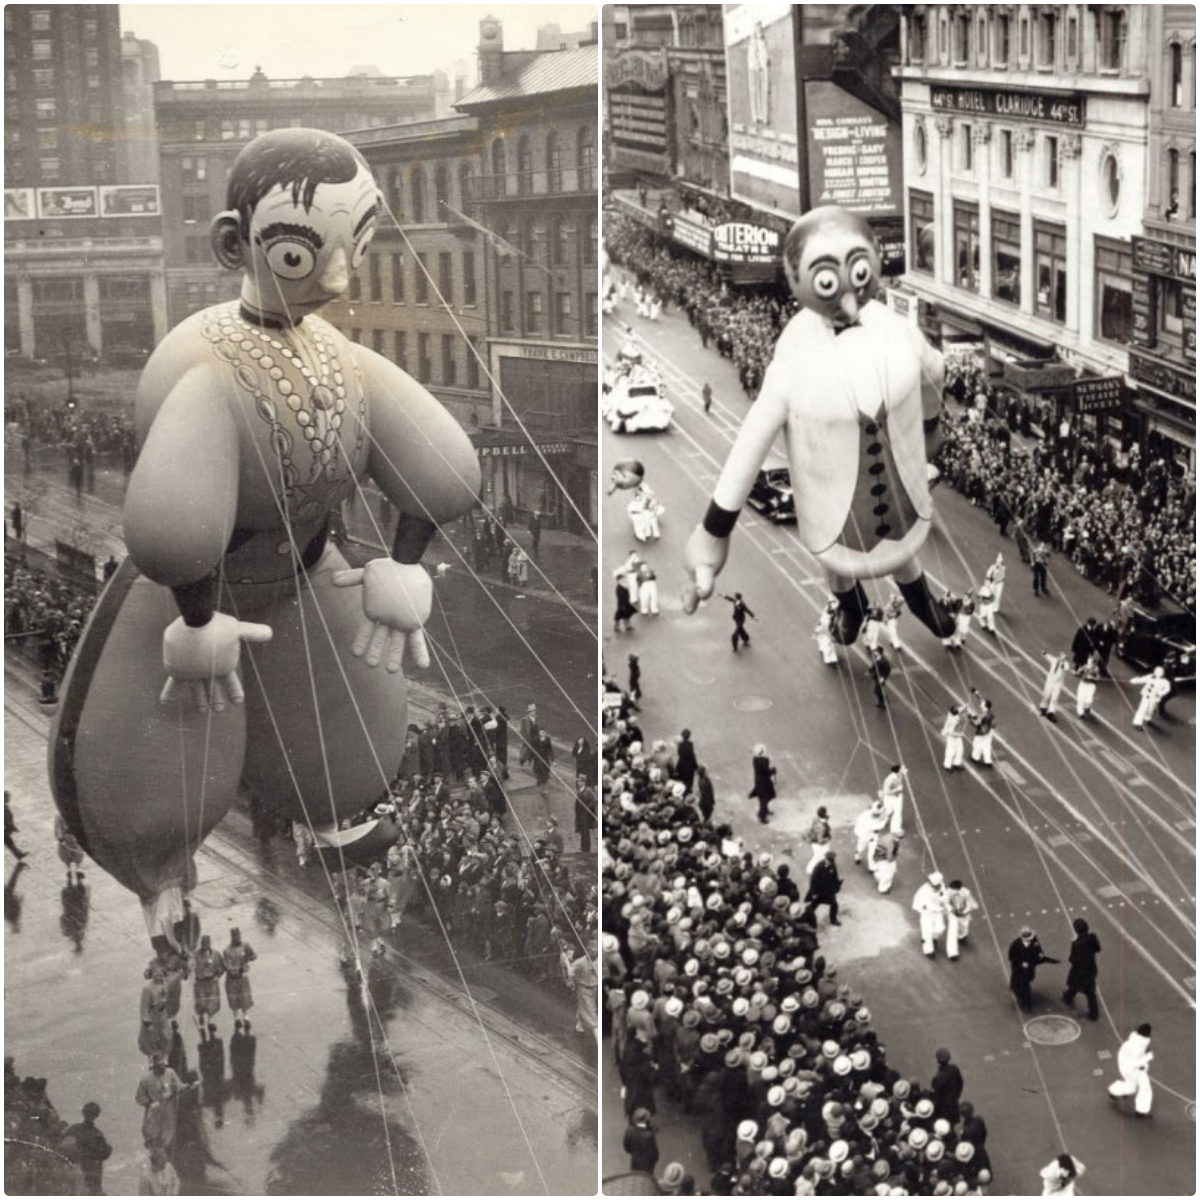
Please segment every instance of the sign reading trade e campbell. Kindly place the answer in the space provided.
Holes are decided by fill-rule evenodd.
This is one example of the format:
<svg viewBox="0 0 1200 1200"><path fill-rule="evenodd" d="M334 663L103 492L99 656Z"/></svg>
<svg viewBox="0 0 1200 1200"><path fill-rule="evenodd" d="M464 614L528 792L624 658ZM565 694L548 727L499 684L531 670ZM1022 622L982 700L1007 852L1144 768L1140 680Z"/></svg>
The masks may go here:
<svg viewBox="0 0 1200 1200"><path fill-rule="evenodd" d="M1020 121L1032 121L1078 128L1086 125L1086 99L1082 93L1046 92L1007 88L952 87L933 85L930 90L931 107L936 111L946 111Z"/></svg>

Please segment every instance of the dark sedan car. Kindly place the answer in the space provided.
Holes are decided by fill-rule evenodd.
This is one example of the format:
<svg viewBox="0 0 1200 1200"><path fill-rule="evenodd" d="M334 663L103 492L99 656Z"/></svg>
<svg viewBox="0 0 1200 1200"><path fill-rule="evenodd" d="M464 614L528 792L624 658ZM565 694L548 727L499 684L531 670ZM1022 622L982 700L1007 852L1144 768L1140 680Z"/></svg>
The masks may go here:
<svg viewBox="0 0 1200 1200"><path fill-rule="evenodd" d="M1168 678L1175 682L1194 682L1196 678L1196 622L1194 614L1177 605L1166 601L1152 608L1137 604L1131 605L1124 621L1117 647L1118 656L1146 671L1162 665Z"/></svg>
<svg viewBox="0 0 1200 1200"><path fill-rule="evenodd" d="M748 504L761 514L776 524L788 524L796 521L793 491L791 485L789 468L779 467L759 471L748 497Z"/></svg>

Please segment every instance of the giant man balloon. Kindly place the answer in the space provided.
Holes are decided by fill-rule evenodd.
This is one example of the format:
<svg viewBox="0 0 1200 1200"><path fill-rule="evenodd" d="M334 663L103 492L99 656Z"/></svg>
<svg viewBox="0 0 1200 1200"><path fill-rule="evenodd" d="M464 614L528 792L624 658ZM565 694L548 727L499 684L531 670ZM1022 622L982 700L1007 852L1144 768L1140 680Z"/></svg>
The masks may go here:
<svg viewBox="0 0 1200 1200"><path fill-rule="evenodd" d="M782 332L760 391L736 439L702 523L693 532L684 553L690 580L682 597L688 613L712 593L716 576L726 563L730 534L755 478L778 432L785 432L800 540L821 564L840 606L833 632L845 645L855 641L866 615L867 597L860 580L892 575L913 613L941 638L951 635L955 623L931 596L918 556L928 534L933 513L928 484L928 456L937 433L942 403L943 360L914 327L874 298L880 279L880 257L867 221L833 205L812 210L795 223L784 244L784 265L789 285L802 307Z"/></svg>
<svg viewBox="0 0 1200 1200"><path fill-rule="evenodd" d="M346 291L383 213L382 199L365 161L346 141L325 132L289 128L265 134L245 146L230 172L226 209L212 223L213 250L223 266L244 272L240 298L193 314L165 337L144 369L135 402L140 448L123 513L129 558L111 580L88 624L65 682L50 742L51 787L66 825L97 863L141 898L150 932L170 939L194 880L193 852L230 808L240 782L292 819L331 830L379 796L401 761L407 722L402 655L429 664L422 628L431 608L431 582L419 561L437 526L471 507L480 485L475 455L466 434L433 397L389 360L347 340L315 311ZM328 538L330 514L369 477L400 512L391 553L352 571Z"/></svg>

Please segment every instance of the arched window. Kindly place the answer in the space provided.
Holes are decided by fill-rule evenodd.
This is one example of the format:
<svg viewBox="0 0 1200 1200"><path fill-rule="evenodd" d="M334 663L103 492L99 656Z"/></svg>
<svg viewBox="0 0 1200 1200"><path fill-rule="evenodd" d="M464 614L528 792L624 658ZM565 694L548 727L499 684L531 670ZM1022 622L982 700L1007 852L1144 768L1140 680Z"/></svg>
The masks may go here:
<svg viewBox="0 0 1200 1200"><path fill-rule="evenodd" d="M591 128L585 127L579 131L577 145L578 183L578 191L590 191L595 189L595 148Z"/></svg>
<svg viewBox="0 0 1200 1200"><path fill-rule="evenodd" d="M493 143L491 155L492 159L492 176L490 198L500 197L506 194L506 178L507 174L505 140L497 138Z"/></svg>
<svg viewBox="0 0 1200 1200"><path fill-rule="evenodd" d="M557 131L550 131L547 141L548 192L553 193L558 193L562 191L562 157L561 144Z"/></svg>
<svg viewBox="0 0 1200 1200"><path fill-rule="evenodd" d="M593 215L589 221L587 247L586 251L587 255L586 261L589 263L595 263L598 259L599 238L598 237L598 223L597 218Z"/></svg>
<svg viewBox="0 0 1200 1200"><path fill-rule="evenodd" d="M531 148L528 137L522 135L518 141L517 160L518 186L518 195L529 195L532 191L533 160Z"/></svg>
<svg viewBox="0 0 1200 1200"><path fill-rule="evenodd" d="M1184 101L1183 45L1176 41L1168 47L1169 61L1169 81L1170 90L1169 103L1172 108L1183 108Z"/></svg>
<svg viewBox="0 0 1200 1200"><path fill-rule="evenodd" d="M445 221L448 215L445 210L445 205L450 202L450 174L445 164L439 163L435 172L435 183L436 211L433 215L433 219L437 221Z"/></svg>
<svg viewBox="0 0 1200 1200"><path fill-rule="evenodd" d="M1167 150L1167 202L1165 214L1168 218L1174 219L1178 218L1180 209L1180 158L1179 151L1173 147Z"/></svg>
<svg viewBox="0 0 1200 1200"><path fill-rule="evenodd" d="M460 162L458 173L459 179L459 188L460 204L466 205L472 198L472 168L469 162Z"/></svg>
<svg viewBox="0 0 1200 1200"><path fill-rule="evenodd" d="M387 202L397 219L401 218L403 211L402 188L402 179L400 167L390 167L387 174L385 193Z"/></svg>
<svg viewBox="0 0 1200 1200"><path fill-rule="evenodd" d="M410 201L410 217L413 222L419 224L425 222L425 181L423 168L419 166L413 166L410 171L409 179Z"/></svg>

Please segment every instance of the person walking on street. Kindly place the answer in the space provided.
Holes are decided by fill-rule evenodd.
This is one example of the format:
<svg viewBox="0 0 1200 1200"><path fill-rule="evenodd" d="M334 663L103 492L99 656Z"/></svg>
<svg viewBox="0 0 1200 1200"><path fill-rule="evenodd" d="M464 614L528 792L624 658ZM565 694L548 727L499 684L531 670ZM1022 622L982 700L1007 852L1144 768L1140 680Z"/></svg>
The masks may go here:
<svg viewBox="0 0 1200 1200"><path fill-rule="evenodd" d="M165 1150L157 1146L149 1149L139 1182L139 1196L176 1196L180 1194L180 1180Z"/></svg>
<svg viewBox="0 0 1200 1200"><path fill-rule="evenodd" d="M961 944L969 938L971 915L980 908L978 902L960 880L954 879L949 884L945 895L947 927L946 938L947 956L950 961L956 961L959 956Z"/></svg>
<svg viewBox="0 0 1200 1200"><path fill-rule="evenodd" d="M633 703L633 707L637 711L637 702L642 698L642 691L640 686L641 672L639 656L631 653L628 657L628 694Z"/></svg>
<svg viewBox="0 0 1200 1200"><path fill-rule="evenodd" d="M658 585L656 572L647 562L643 561L639 565L636 576L638 591L638 608L642 615L659 615Z"/></svg>
<svg viewBox="0 0 1200 1200"><path fill-rule="evenodd" d="M972 743L971 762L988 767L994 766L992 749L995 721L992 702L981 695L976 688L970 688L973 701L968 710L968 719L974 731ZM979 705L978 711L973 705L976 700Z"/></svg>
<svg viewBox="0 0 1200 1200"><path fill-rule="evenodd" d="M869 868L873 861L875 847L881 834L887 830L890 820L882 799L877 797L868 808L861 812L855 822L854 831L856 840L854 858L856 864L865 860Z"/></svg>
<svg viewBox="0 0 1200 1200"><path fill-rule="evenodd" d="M1032 576L1033 595L1038 596L1048 596L1046 567L1050 551L1048 546L1040 540L1031 547L1030 553Z"/></svg>
<svg viewBox="0 0 1200 1200"><path fill-rule="evenodd" d="M675 761L675 774L677 779L684 784L685 793L690 792L696 775L697 759L690 729L681 730L680 739L677 743Z"/></svg>
<svg viewBox="0 0 1200 1200"><path fill-rule="evenodd" d="M580 853L587 854L591 853L591 831L596 827L597 815L597 799L595 790L589 785L586 775L580 774L576 776L575 819L575 829L580 841Z"/></svg>
<svg viewBox="0 0 1200 1200"><path fill-rule="evenodd" d="M528 526L531 539L532 552L536 558L539 554L543 520L540 508L535 507L530 516Z"/></svg>
<svg viewBox="0 0 1200 1200"><path fill-rule="evenodd" d="M15 843L12 836L18 829L11 808L11 796L9 790L4 791L4 818L5 826L4 845L20 861L26 857L28 852L21 850Z"/></svg>
<svg viewBox="0 0 1200 1200"><path fill-rule="evenodd" d="M706 381L703 386L701 396L704 411L706 415L710 413L713 400L713 392L710 384Z"/></svg>
<svg viewBox="0 0 1200 1200"><path fill-rule="evenodd" d="M964 769L964 740L967 722L967 718L962 706L952 705L943 723L941 734L945 742L945 750L943 764L944 769L949 772Z"/></svg>
<svg viewBox="0 0 1200 1200"><path fill-rule="evenodd" d="M1142 729L1154 718L1161 705L1171 690L1171 682L1166 677L1163 667L1159 666L1150 674L1133 678L1129 683L1142 688L1138 707L1133 718L1133 727Z"/></svg>
<svg viewBox="0 0 1200 1200"><path fill-rule="evenodd" d="M1072 922L1075 933L1069 952L1069 967L1063 999L1069 1007L1073 1007L1076 995L1081 994L1088 1000L1088 1018L1094 1022L1100 1017L1096 987L1098 972L1097 956L1102 949L1097 935L1090 931L1087 921L1078 917Z"/></svg>
<svg viewBox="0 0 1200 1200"><path fill-rule="evenodd" d="M879 794L889 814L891 822L890 833L897 838L902 838L905 832L903 825L903 807L905 783L908 777L907 769L901 764L894 764L882 784Z"/></svg>
<svg viewBox="0 0 1200 1200"><path fill-rule="evenodd" d="M970 631L972 620L976 610L976 602L972 589L968 588L962 597L958 598L955 605L955 630L948 642L953 649L961 649L965 643Z"/></svg>
<svg viewBox="0 0 1200 1200"><path fill-rule="evenodd" d="M225 980L227 1001L235 1020L235 1028L251 1028L248 1013L254 1002L248 973L250 964L258 957L249 944L243 942L240 930L235 927L230 930L230 944L222 954L226 970Z"/></svg>
<svg viewBox="0 0 1200 1200"><path fill-rule="evenodd" d="M1086 719L1092 712L1101 671L1099 652L1093 651L1080 671L1076 695L1076 714L1081 719Z"/></svg>
<svg viewBox="0 0 1200 1200"><path fill-rule="evenodd" d="M630 1171L653 1174L660 1155L655 1132L650 1113L646 1108L638 1108L633 1114L623 1140L623 1148L630 1157Z"/></svg>
<svg viewBox="0 0 1200 1200"><path fill-rule="evenodd" d="M809 829L807 837L812 849L812 854L806 870L811 875L822 859L832 854L832 839L831 824L826 806L820 806L817 810Z"/></svg>
<svg viewBox="0 0 1200 1200"><path fill-rule="evenodd" d="M632 599L637 594L636 565L631 570L628 564L623 564L614 571L616 605L614 613L614 630L619 633L632 631L632 620L638 610Z"/></svg>
<svg viewBox="0 0 1200 1200"><path fill-rule="evenodd" d="M745 602L742 593L737 592L732 596L725 595L724 598L733 604L732 616L734 623L734 630L731 637L733 651L737 653L739 649L739 643L749 646L751 640L745 629L745 622L748 615L751 619L758 620Z"/></svg>
<svg viewBox="0 0 1200 1200"><path fill-rule="evenodd" d="M837 666L839 661L836 646L833 635L833 622L836 617L838 603L834 601L823 609L820 615L813 635L816 642L824 664L828 665Z"/></svg>
<svg viewBox="0 0 1200 1200"><path fill-rule="evenodd" d="M985 631L996 636L997 632L995 623L996 607L996 595L994 587L990 580L985 578L978 591L978 612L981 628Z"/></svg>
<svg viewBox="0 0 1200 1200"><path fill-rule="evenodd" d="M841 925L838 916L838 895L843 884L837 869L836 854L831 850L824 853L812 869L808 890L805 897L806 908L814 925L816 920L816 910L823 905L827 905L830 913L830 925L835 926Z"/></svg>
<svg viewBox="0 0 1200 1200"><path fill-rule="evenodd" d="M85 1195L103 1196L103 1164L112 1155L112 1147L95 1123L101 1113L100 1105L90 1100L82 1108L83 1121L68 1127L64 1135L64 1140L69 1139L74 1141L76 1147L75 1158L80 1167L85 1187Z"/></svg>
<svg viewBox="0 0 1200 1200"><path fill-rule="evenodd" d="M221 1008L219 980L226 968L221 953L212 949L210 935L203 934L194 958L194 999L195 1021L203 1039L206 1024L212 1029L212 1020Z"/></svg>
<svg viewBox="0 0 1200 1200"><path fill-rule="evenodd" d="M1053 723L1057 723L1056 711L1060 695L1063 689L1068 668L1068 656L1064 654L1052 654L1044 650L1041 656L1047 660L1047 673L1038 707L1039 714Z"/></svg>
<svg viewBox="0 0 1200 1200"><path fill-rule="evenodd" d="M1121 1079L1109 1085L1108 1093L1119 1104L1121 1097L1134 1096L1135 1116L1145 1119L1151 1116L1153 1094L1148 1064L1156 1057L1150 1048L1151 1044L1152 1026L1148 1023L1138 1026L1118 1049L1117 1066Z"/></svg>
<svg viewBox="0 0 1200 1200"><path fill-rule="evenodd" d="M938 1065L931 1082L931 1092L934 1105L934 1120L943 1119L949 1122L951 1126L957 1126L960 1119L960 1102L964 1087L963 1077L957 1065L953 1063L951 1053L946 1048L939 1048L934 1055Z"/></svg>
<svg viewBox="0 0 1200 1200"><path fill-rule="evenodd" d="M698 763L696 770L696 782L697 802L700 813L705 821L711 820L715 806L715 791L706 767Z"/></svg>
<svg viewBox="0 0 1200 1200"><path fill-rule="evenodd" d="M883 709L888 708L885 693L885 688L892 670L891 664L881 647L877 646L871 652L872 657L868 672L873 682L873 689L877 707Z"/></svg>
<svg viewBox="0 0 1200 1200"><path fill-rule="evenodd" d="M753 786L747 797L758 801L758 821L764 825L768 823L769 815L769 806L776 796L775 778L777 773L766 754L765 744L755 745L752 762L753 774Z"/></svg>
<svg viewBox="0 0 1200 1200"><path fill-rule="evenodd" d="M1085 1172L1085 1166L1070 1154L1062 1153L1041 1171L1040 1175L1043 1186L1041 1194L1043 1197L1052 1196L1075 1196L1079 1194L1076 1189L1077 1181Z"/></svg>
<svg viewBox="0 0 1200 1200"><path fill-rule="evenodd" d="M1059 960L1046 956L1037 937L1032 928L1025 926L1009 946L1008 955L1010 966L1010 988L1022 1010L1028 1012L1032 1010L1032 987L1038 966L1044 963L1056 964Z"/></svg>
<svg viewBox="0 0 1200 1200"><path fill-rule="evenodd" d="M531 702L527 707L525 715L520 719L518 733L521 744L518 762L521 766L532 763L536 755L536 746L541 733L536 704Z"/></svg>
<svg viewBox="0 0 1200 1200"><path fill-rule="evenodd" d="M25 542L25 526L23 509L18 501L12 505L10 519L15 540L21 542Z"/></svg>
<svg viewBox="0 0 1200 1200"><path fill-rule="evenodd" d="M898 653L903 651L903 646L900 639L898 629L898 622L905 606L903 598L898 594L894 593L888 600L883 609L883 623L893 650Z"/></svg>
<svg viewBox="0 0 1200 1200"><path fill-rule="evenodd" d="M996 560L988 569L986 577L992 588L994 595L993 623L994 627L994 617L1000 615L1002 597L1006 578L1007 569L1002 552L998 554Z"/></svg>
<svg viewBox="0 0 1200 1200"><path fill-rule="evenodd" d="M937 939L945 935L947 906L943 874L935 871L930 875L913 896L912 909L918 914L923 953L930 958L935 956Z"/></svg>

